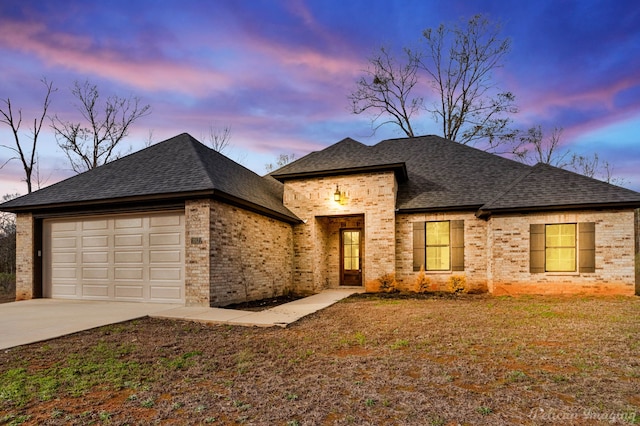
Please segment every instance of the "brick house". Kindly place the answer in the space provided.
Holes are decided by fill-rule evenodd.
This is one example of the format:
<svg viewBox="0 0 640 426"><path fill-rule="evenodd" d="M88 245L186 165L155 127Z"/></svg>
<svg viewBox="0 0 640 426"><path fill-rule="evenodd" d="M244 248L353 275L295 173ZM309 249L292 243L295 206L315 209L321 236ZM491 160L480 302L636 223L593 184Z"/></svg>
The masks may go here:
<svg viewBox="0 0 640 426"><path fill-rule="evenodd" d="M411 290L421 269L431 290L444 290L452 279L464 279L467 290L488 291L495 295L537 293L640 294L640 194L547 165L528 166L434 136L383 141L370 147L348 138L321 151L310 154L262 178L184 134L46 188L0 205L0 209L17 213L17 299L40 297L182 303L192 306L216 306L279 295L285 292L310 293L338 286L365 286L372 289L380 277L393 273L400 288Z"/></svg>

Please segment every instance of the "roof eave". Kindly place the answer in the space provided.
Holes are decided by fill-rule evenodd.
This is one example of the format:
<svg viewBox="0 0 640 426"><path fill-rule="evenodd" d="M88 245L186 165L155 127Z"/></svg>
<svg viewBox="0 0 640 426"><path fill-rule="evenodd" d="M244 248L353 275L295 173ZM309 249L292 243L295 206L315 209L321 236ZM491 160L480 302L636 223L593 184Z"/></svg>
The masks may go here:
<svg viewBox="0 0 640 426"><path fill-rule="evenodd" d="M287 215L239 198L217 190L208 189L199 191L149 195L96 200L88 200L76 202L57 203L11 207L7 208L3 207L2 210L13 213L33 213L37 215L44 212L77 211L81 210L85 211L89 207L93 210L100 210L104 208L110 208L116 205L123 207L130 205L150 204L156 202L162 202L181 201L189 199L208 198L215 198L276 219L290 223L301 223L301 220L294 216Z"/></svg>
<svg viewBox="0 0 640 426"><path fill-rule="evenodd" d="M183 200L193 198L201 198L213 195L213 190L208 190L174 193L167 193L125 197L91 200L87 200L68 202L41 204L34 204L22 206L8 207L4 207L0 204L0 210L13 213L35 212L45 210L74 209L88 207L99 207L117 204L147 203L157 201L168 201Z"/></svg>
<svg viewBox="0 0 640 426"><path fill-rule="evenodd" d="M405 214L430 213L437 212L467 211L477 211L482 205L465 205L443 206L428 207L408 208L398 208L396 213Z"/></svg>
<svg viewBox="0 0 640 426"><path fill-rule="evenodd" d="M476 214L477 218L487 218L495 214L523 213L547 211L578 210L591 210L614 209L633 209L640 208L640 202L612 202L608 203L597 203L575 204L554 205L540 206L528 206L501 208L479 208Z"/></svg>
<svg viewBox="0 0 640 426"><path fill-rule="evenodd" d="M398 163L367 166L337 169L321 170L295 173L271 174L271 176L281 182L293 179L302 179L318 177L334 176L365 173L383 171L394 171L399 182L403 182L409 179L406 165L404 162Z"/></svg>

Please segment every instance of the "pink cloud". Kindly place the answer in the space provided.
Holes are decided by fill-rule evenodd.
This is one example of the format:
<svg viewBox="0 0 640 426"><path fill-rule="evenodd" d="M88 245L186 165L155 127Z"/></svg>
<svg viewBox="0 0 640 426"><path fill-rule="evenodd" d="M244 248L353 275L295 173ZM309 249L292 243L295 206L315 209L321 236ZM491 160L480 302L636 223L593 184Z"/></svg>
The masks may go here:
<svg viewBox="0 0 640 426"><path fill-rule="evenodd" d="M0 26L0 43L7 49L18 50L35 55L50 66L62 66L79 72L121 81L145 90L176 91L198 97L206 95L208 91L226 89L231 85L231 79L222 73L198 67L190 63L181 64L159 59L140 61L132 60L120 51L109 49L96 49L90 38L68 34L52 32L43 24L31 22L18 23L5 21Z"/></svg>

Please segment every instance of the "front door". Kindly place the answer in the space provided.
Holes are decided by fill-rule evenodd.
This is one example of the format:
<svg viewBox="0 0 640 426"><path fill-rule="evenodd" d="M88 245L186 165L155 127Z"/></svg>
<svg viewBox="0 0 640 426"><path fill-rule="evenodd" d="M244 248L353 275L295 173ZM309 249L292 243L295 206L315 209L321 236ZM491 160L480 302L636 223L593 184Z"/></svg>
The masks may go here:
<svg viewBox="0 0 640 426"><path fill-rule="evenodd" d="M341 231L341 252L340 256L341 274L341 279L340 284L344 286L362 286L362 233L360 229L345 229Z"/></svg>

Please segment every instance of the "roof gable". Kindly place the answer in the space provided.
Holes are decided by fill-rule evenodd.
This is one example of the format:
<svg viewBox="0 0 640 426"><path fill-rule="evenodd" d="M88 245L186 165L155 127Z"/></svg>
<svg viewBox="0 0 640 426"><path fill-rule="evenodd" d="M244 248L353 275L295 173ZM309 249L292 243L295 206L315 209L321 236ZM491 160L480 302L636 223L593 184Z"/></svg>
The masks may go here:
<svg viewBox="0 0 640 426"><path fill-rule="evenodd" d="M282 185L261 177L217 152L205 146L189 135L184 133L177 136L104 165L0 205L0 209L11 211L32 211L52 206L63 207L67 206L115 203L134 198L139 200L152 199L183 199L197 194L215 196L271 212L292 220L298 220L282 203Z"/></svg>
<svg viewBox="0 0 640 426"><path fill-rule="evenodd" d="M624 205L640 207L640 194L571 172L545 165L531 166L436 136L429 136L384 140L373 146L367 146L348 138L323 150L308 155L272 173L275 179L284 180L364 172L371 170L389 170L402 164L407 179L398 179L397 209L405 212L455 210L463 209L472 210L483 209L482 215L492 210L555 208L571 206Z"/></svg>

